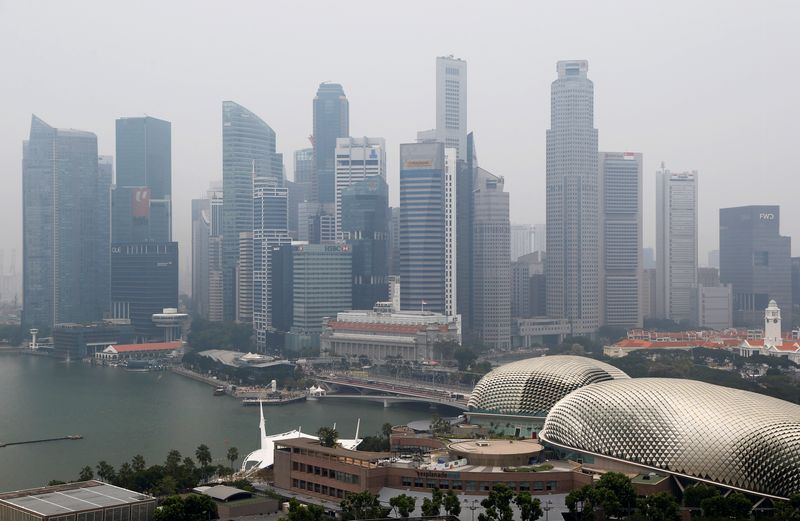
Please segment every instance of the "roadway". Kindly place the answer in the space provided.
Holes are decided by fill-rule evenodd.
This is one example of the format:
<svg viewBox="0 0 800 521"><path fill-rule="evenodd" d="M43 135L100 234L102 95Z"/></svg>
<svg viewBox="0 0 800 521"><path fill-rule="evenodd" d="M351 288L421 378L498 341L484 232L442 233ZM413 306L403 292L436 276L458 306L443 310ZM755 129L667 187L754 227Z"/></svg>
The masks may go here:
<svg viewBox="0 0 800 521"><path fill-rule="evenodd" d="M363 378L332 373L324 373L316 376L317 381L340 387L348 387L362 391L362 394L371 393L379 393L383 395L411 397L418 399L412 401L425 401L432 403L447 405L461 409L466 410L468 398L461 389L455 389L427 384L380 378Z"/></svg>

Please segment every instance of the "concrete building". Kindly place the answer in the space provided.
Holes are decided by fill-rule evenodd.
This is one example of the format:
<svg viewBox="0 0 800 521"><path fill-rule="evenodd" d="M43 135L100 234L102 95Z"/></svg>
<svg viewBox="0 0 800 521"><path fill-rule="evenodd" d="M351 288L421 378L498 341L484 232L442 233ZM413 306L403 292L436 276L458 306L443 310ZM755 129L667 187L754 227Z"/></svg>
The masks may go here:
<svg viewBox="0 0 800 521"><path fill-rule="evenodd" d="M134 344L122 344L110 345L101 351L95 352L94 359L101 363L108 363L112 362L117 363L134 360L155 360L168 358L174 355L176 351L182 350L183 345L181 341L168 341L164 342L158 342Z"/></svg>
<svg viewBox="0 0 800 521"><path fill-rule="evenodd" d="M716 249L708 252L707 259L707 267L719 269L720 265L720 250Z"/></svg>
<svg viewBox="0 0 800 521"><path fill-rule="evenodd" d="M295 350L319 347L319 339L325 317L333 317L339 312L352 308L352 257L349 245L304 245L292 245L292 290L293 312L292 326L286 338L287 349Z"/></svg>
<svg viewBox="0 0 800 521"><path fill-rule="evenodd" d="M445 251L446 247L445 198L445 149L443 143L400 144L400 275L403 289L400 307L404 310L426 309L444 314L446 302L446 271Z"/></svg>
<svg viewBox="0 0 800 521"><path fill-rule="evenodd" d="M387 300L388 296L389 211L388 202L388 188L384 176L371 176L345 187L339 196L341 201L341 216L339 234L351 247L353 263L352 268L352 305L354 309L372 309L376 302Z"/></svg>
<svg viewBox="0 0 800 521"><path fill-rule="evenodd" d="M457 152L455 148L445 148L444 210L444 219L445 241L444 249L445 257L444 271L445 281L444 312L446 316L455 316L457 313L458 291L457 279L458 273L458 253L457 246L458 240L457 215Z"/></svg>
<svg viewBox="0 0 800 521"><path fill-rule="evenodd" d="M308 242L312 244L336 244L336 227L334 207L333 203L327 204L323 204L312 202L303 202L298 205L298 240L304 242Z"/></svg>
<svg viewBox="0 0 800 521"><path fill-rule="evenodd" d="M400 268L400 207L391 207L390 210L389 247L389 265L388 274L398 277Z"/></svg>
<svg viewBox="0 0 800 521"><path fill-rule="evenodd" d="M657 262L656 272L657 280L656 317L676 321L692 321L691 303L697 279L698 258L697 247L698 242L697 227L698 218L697 194L698 172L673 173L664 168L662 163L662 169L656 173L656 240Z"/></svg>
<svg viewBox="0 0 800 521"><path fill-rule="evenodd" d="M96 135L86 131L58 129L50 126L36 116L32 116L29 140L23 142L22 186L23 276L23 301L22 324L47 327L63 322L84 323L100 320L108 310L109 296L110 231L108 226L111 177L108 168L99 169Z"/></svg>
<svg viewBox="0 0 800 521"><path fill-rule="evenodd" d="M253 280L254 270L253 231L248 232L241 232L239 235L239 249L237 262L234 275L235 287L235 307L236 311L235 318L235 322L246 324L252 324L253 320Z"/></svg>
<svg viewBox="0 0 800 521"><path fill-rule="evenodd" d="M165 308L178 308L178 271L179 251L178 242L137 242L135 243L115 243L111 248L111 318L118 321L130 321L138 340L160 339L161 331L152 321L152 314L161 312Z"/></svg>
<svg viewBox="0 0 800 521"><path fill-rule="evenodd" d="M546 224L543 223L539 224L533 224L534 233L533 246L533 251L546 252L547 245L546 236Z"/></svg>
<svg viewBox="0 0 800 521"><path fill-rule="evenodd" d="M642 250L642 153L600 152L598 162L599 167L601 252L600 256L601 292L601 320L603 325L628 328L642 326L641 306Z"/></svg>
<svg viewBox="0 0 800 521"><path fill-rule="evenodd" d="M124 344L132 342L135 336L132 327L128 324L109 321L103 321L86 324L64 323L55 325L52 330L53 346L53 355L60 359L74 361L93 357L98 352L113 344Z"/></svg>
<svg viewBox="0 0 800 521"><path fill-rule="evenodd" d="M531 296L530 286L531 282L530 271L530 265L526 262L511 262L511 318L530 318L531 314L530 296Z"/></svg>
<svg viewBox="0 0 800 521"><path fill-rule="evenodd" d="M511 261L514 262L523 255L533 252L534 233L533 226L528 224L511 224Z"/></svg>
<svg viewBox="0 0 800 521"><path fill-rule="evenodd" d="M311 188L310 201L326 204L335 204L335 170L336 162L335 153L337 138L349 137L349 104L341 84L324 82L320 84L313 102L313 139L314 169Z"/></svg>
<svg viewBox="0 0 800 521"><path fill-rule="evenodd" d="M643 270L642 287L642 295L641 299L642 313L643 320L657 318L657 284L656 269L652 268Z"/></svg>
<svg viewBox="0 0 800 521"><path fill-rule="evenodd" d="M336 234L337 239L343 239L341 234L342 204L342 193L346 188L370 177L380 177L386 182L386 146L384 138L374 138L366 137L358 138L346 137L336 139L335 160L335 200Z"/></svg>
<svg viewBox="0 0 800 521"><path fill-rule="evenodd" d="M436 129L418 132L418 141L427 142L433 141L443 143L449 148L455 148L457 152L457 159L465 159L468 155L466 141L467 129L467 62L450 56L436 58Z"/></svg>
<svg viewBox="0 0 800 521"><path fill-rule="evenodd" d="M457 238L456 251L456 313L461 316L462 327L465 335L469 338L473 338L472 323L473 305L472 298L473 276L473 230L474 204L473 191L478 164L474 136L471 132L467 134L466 143L467 156L457 161L456 170L456 234Z"/></svg>
<svg viewBox="0 0 800 521"><path fill-rule="evenodd" d="M731 285L723 285L707 286L698 284L692 303L693 315L693 321L698 327L709 328L715 330L723 330L732 327L733 323L733 298Z"/></svg>
<svg viewBox="0 0 800 521"><path fill-rule="evenodd" d="M271 255L274 247L291 243L288 220L288 188L277 186L271 180L256 180L254 191L253 206L254 223L252 252L253 256L253 326L256 339L256 348L263 353L267 349L267 333L273 330L272 319L272 308L274 304L272 293L273 278Z"/></svg>
<svg viewBox="0 0 800 521"><path fill-rule="evenodd" d="M719 286L720 283L719 268L702 267L698 269L697 280L697 284L710 287Z"/></svg>
<svg viewBox="0 0 800 521"><path fill-rule="evenodd" d="M209 315L209 284L210 280L209 265L209 243L211 235L211 211L209 198L192 199L191 204L192 226L192 252L191 256L192 268L192 311L197 317L207 319Z"/></svg>
<svg viewBox="0 0 800 521"><path fill-rule="evenodd" d="M224 316L223 259L223 242L222 237L223 225L222 221L223 215L223 203L222 182L212 183L208 193L208 197L210 201L210 236L208 240L208 314L207 319L211 321L222 321Z"/></svg>
<svg viewBox="0 0 800 521"><path fill-rule="evenodd" d="M321 337L321 353L326 356L365 357L373 361L380 361L388 359L398 359L410 361L435 360L440 359L441 355L435 348L438 343L445 342L461 343L460 324L457 318L450 318L442 314L416 311L392 312L364 311L347 311L338 313L334 319L325 322Z"/></svg>
<svg viewBox="0 0 800 521"><path fill-rule="evenodd" d="M600 251L598 177L598 140L593 118L593 82L587 78L588 61L559 61L557 65L558 77L551 85L551 125L547 133L546 203L547 227L547 261L545 266L547 290L547 315L553 318L570 320L575 334L592 334L600 325Z"/></svg>
<svg viewBox="0 0 800 521"><path fill-rule="evenodd" d="M771 300L775 300L781 309L792 310L791 237L780 236L780 207L772 205L755 205L720 209L720 281L733 286L734 310L734 325L752 327L760 324L763 317L763 311Z"/></svg>
<svg viewBox="0 0 800 521"><path fill-rule="evenodd" d="M509 196L504 190L504 178L491 173L481 168L477 168L473 193L474 200L473 233L473 313L472 322L476 336L482 343L493 348L506 349L511 347L511 278L510 245Z"/></svg>
<svg viewBox="0 0 800 521"><path fill-rule="evenodd" d="M149 521L154 519L157 502L154 497L93 480L4 493L0 494L0 519L7 520L46 521L59 521L111 519Z"/></svg>
<svg viewBox="0 0 800 521"><path fill-rule="evenodd" d="M223 134L223 232L223 320L234 320L236 316L236 270L240 251L239 242L241 233L250 233L253 229L253 178L271 178L279 187L283 183L283 167L280 155L276 153L276 134L267 124L256 115L242 106L232 101L225 101L222 106Z"/></svg>

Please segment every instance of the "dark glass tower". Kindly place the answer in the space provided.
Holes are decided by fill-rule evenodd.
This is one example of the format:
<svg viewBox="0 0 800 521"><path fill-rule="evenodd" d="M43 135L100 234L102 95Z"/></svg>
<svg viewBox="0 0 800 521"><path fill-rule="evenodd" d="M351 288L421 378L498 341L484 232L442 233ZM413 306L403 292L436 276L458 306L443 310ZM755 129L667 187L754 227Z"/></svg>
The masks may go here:
<svg viewBox="0 0 800 521"><path fill-rule="evenodd" d="M223 320L235 320L235 272L239 254L239 241L240 233L253 231L253 177L272 179L278 187L282 185L282 166L276 153L275 132L262 120L252 112L232 101L224 101L223 106L223 279Z"/></svg>
<svg viewBox="0 0 800 521"><path fill-rule="evenodd" d="M469 132L466 139L466 158L458 160L457 165L456 183L457 241L456 245L457 253L457 312L461 315L462 329L467 337L471 336L472 328L472 292L473 270L473 190L475 175L478 163L473 133Z"/></svg>
<svg viewBox="0 0 800 521"><path fill-rule="evenodd" d="M720 283L732 285L734 304L733 312L734 326L762 327L764 319L764 310L773 299L789 318L792 308L792 286L791 237L780 236L780 207L771 205L756 205L720 209Z"/></svg>
<svg viewBox="0 0 800 521"><path fill-rule="evenodd" d="M101 319L108 309L109 297L109 218L110 168L98 169L97 137L89 132L53 128L33 115L29 140L23 143L23 282L24 304L22 322L27 325L44 326L67 322L84 323Z"/></svg>
<svg viewBox="0 0 800 521"><path fill-rule="evenodd" d="M313 102L313 139L314 161L314 176L311 189L311 201L325 203L335 203L335 158L336 138L349 136L349 104L341 85L334 83L321 83Z"/></svg>
<svg viewBox="0 0 800 521"><path fill-rule="evenodd" d="M353 309L372 309L376 302L388 300L388 246L389 225L388 187L383 177L373 176L352 185L343 190L341 196L342 215L341 228L342 236L350 244L352 253L353 297Z"/></svg>
<svg viewBox="0 0 800 521"><path fill-rule="evenodd" d="M113 197L112 224L112 243L149 241L166 242L171 241L171 123L151 117L121 118L116 121L116 134L117 174Z"/></svg>

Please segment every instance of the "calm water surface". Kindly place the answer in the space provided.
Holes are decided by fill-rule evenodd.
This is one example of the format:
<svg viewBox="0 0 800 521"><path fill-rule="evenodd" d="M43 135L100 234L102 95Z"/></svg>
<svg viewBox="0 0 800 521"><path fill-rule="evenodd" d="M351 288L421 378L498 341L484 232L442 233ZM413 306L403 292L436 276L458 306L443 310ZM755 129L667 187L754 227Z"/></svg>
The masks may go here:
<svg viewBox="0 0 800 521"><path fill-rule="evenodd" d="M230 397L213 397L213 387L170 373L136 373L117 368L95 367L81 363L68 364L47 358L21 355L0 355L0 441L7 442L80 434L85 438L77 441L60 441L0 448L0 491L44 485L52 479L76 479L80 468L105 460L116 467L138 453L144 456L148 464L161 463L170 449L177 449L185 456L194 456L194 449L203 442L210 447L215 463L227 464L225 455L229 447L236 446L242 457L255 448L258 442L258 407L242 407L239 401ZM321 426L335 423L342 438L353 438L357 418L361 418L361 434L376 434L383 423L404 424L414 419L429 418L431 413L425 404L397 405L385 409L381 404L364 401L331 401L322 402L313 401L265 408L268 433L282 432L302 425L304 432L314 432Z"/></svg>

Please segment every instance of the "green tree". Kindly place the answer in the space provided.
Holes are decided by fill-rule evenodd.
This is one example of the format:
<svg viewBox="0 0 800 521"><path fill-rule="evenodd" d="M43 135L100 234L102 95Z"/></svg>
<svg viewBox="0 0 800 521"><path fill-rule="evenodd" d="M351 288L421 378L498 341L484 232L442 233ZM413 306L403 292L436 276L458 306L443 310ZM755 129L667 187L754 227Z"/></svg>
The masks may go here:
<svg viewBox="0 0 800 521"><path fill-rule="evenodd" d="M186 515L187 521L205 521L209 519L218 519L218 514L217 507L213 500L208 496L200 494L190 494L184 498L184 508Z"/></svg>
<svg viewBox="0 0 800 521"><path fill-rule="evenodd" d="M773 517L773 521L800 521L800 494L794 494L789 499L789 501L780 501L775 503L775 509Z"/></svg>
<svg viewBox="0 0 800 521"><path fill-rule="evenodd" d="M98 462L96 469L97 469L97 476L103 481L108 483L113 482L116 476L114 468L108 463L104 460Z"/></svg>
<svg viewBox="0 0 800 521"><path fill-rule="evenodd" d="M396 509L399 516L403 518L408 518L415 509L416 507L416 498L402 493L401 495L390 498L389 503L392 507Z"/></svg>
<svg viewBox="0 0 800 521"><path fill-rule="evenodd" d="M91 467L89 466L85 466L80 470L78 478L79 481L85 481L90 480L94 478L94 473Z"/></svg>
<svg viewBox="0 0 800 521"><path fill-rule="evenodd" d="M173 495L177 492L178 488L178 484L176 480L172 475L166 474L161 478L156 486L152 491L154 495L159 496L168 496Z"/></svg>
<svg viewBox="0 0 800 521"><path fill-rule="evenodd" d="M443 492L437 487L432 490L432 498L424 498L421 508L422 516L431 517L440 515L443 499Z"/></svg>
<svg viewBox="0 0 800 521"><path fill-rule="evenodd" d="M164 466L167 473L172 474L176 474L180 465L182 457L181 453L177 450L173 449L174 450L170 450L166 458Z"/></svg>
<svg viewBox="0 0 800 521"><path fill-rule="evenodd" d="M282 517L279 521L321 521L324 517L324 510L322 506L311 504L301 504L296 498L291 498L289 501L289 508L286 516Z"/></svg>
<svg viewBox="0 0 800 521"><path fill-rule="evenodd" d="M624 509L625 513L629 514L636 504L636 493L630 478L623 474L618 472L608 472L603 474L596 484L595 488L602 489L606 489L612 492L620 506L615 508L613 512L605 511L609 516L617 516L621 513L620 509ZM610 505L604 505L605 509Z"/></svg>
<svg viewBox="0 0 800 521"><path fill-rule="evenodd" d="M637 509L640 517L649 521L679 521L681 516L680 513L680 507L676 499L670 494L662 492L637 499Z"/></svg>
<svg viewBox="0 0 800 521"><path fill-rule="evenodd" d="M372 494L368 491L357 493L350 493L346 495L344 500L340 503L341 511L341 521L386 518L390 512L390 508L381 506L377 495Z"/></svg>
<svg viewBox="0 0 800 521"><path fill-rule="evenodd" d="M436 435L443 435L449 433L451 430L451 423L437 414L433 414L431 422L431 431Z"/></svg>
<svg viewBox="0 0 800 521"><path fill-rule="evenodd" d="M461 511L461 506L459 498L454 492L453 490L449 490L444 496L442 501L442 505L447 515L458 517Z"/></svg>
<svg viewBox="0 0 800 521"><path fill-rule="evenodd" d="M163 500L155 511L153 519L156 521L187 521L184 502L182 498L178 496L170 496Z"/></svg>
<svg viewBox="0 0 800 521"><path fill-rule="evenodd" d="M324 447L333 447L337 444L338 438L338 431L331 427L323 426L318 429L317 434L320 441L320 445Z"/></svg>
<svg viewBox="0 0 800 521"><path fill-rule="evenodd" d="M684 490L683 501L684 506L691 508L701 508L701 503L704 499L720 495L719 490L712 486L701 483L696 484L688 487Z"/></svg>
<svg viewBox="0 0 800 521"><path fill-rule="evenodd" d="M130 463L124 462L120 467L117 476L117 480L116 484L124 488L131 488L132 483L134 475L134 472L132 468Z"/></svg>
<svg viewBox="0 0 800 521"><path fill-rule="evenodd" d="M484 509L484 512L480 513L478 517L478 521L513 521L513 511L511 505L512 500L514 496L512 489L503 483L496 483L492 488L486 498L481 501L481 505Z"/></svg>
<svg viewBox="0 0 800 521"><path fill-rule="evenodd" d="M704 517L713 518L750 519L750 512L752 508L752 502L742 493L737 492L726 496L717 495L705 498L700 502Z"/></svg>
<svg viewBox="0 0 800 521"><path fill-rule="evenodd" d="M237 448L235 447L230 447L227 452L226 456L228 461L230 461L232 470L234 467L234 465L236 461L239 457L239 453Z"/></svg>
<svg viewBox="0 0 800 521"><path fill-rule="evenodd" d="M457 363L460 371L466 371L475 363L477 359L477 355L473 349L469 347L462 346L455 349L453 356Z"/></svg>
<svg viewBox="0 0 800 521"><path fill-rule="evenodd" d="M519 492L513 501L516 504L520 511L520 521L535 521L543 515L543 511L541 507L541 501L537 498L533 498L529 492L523 491L524 492Z"/></svg>
<svg viewBox="0 0 800 521"><path fill-rule="evenodd" d="M134 472L138 473L144 471L146 466L145 460L143 456L138 454L133 457L131 462L131 466Z"/></svg>
<svg viewBox="0 0 800 521"><path fill-rule="evenodd" d="M393 426L392 424L387 422L382 425L381 431L383 436L388 440L390 437L392 432Z"/></svg>

